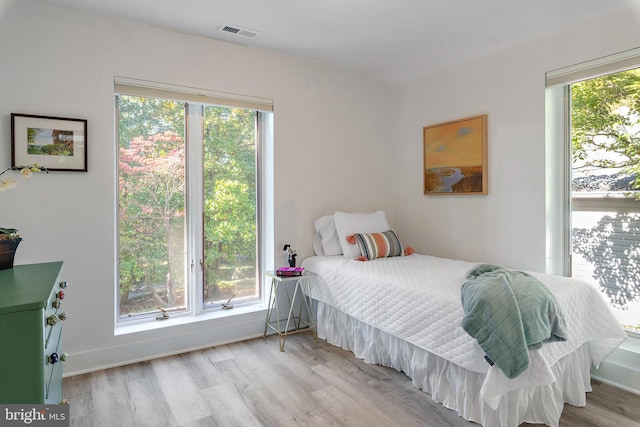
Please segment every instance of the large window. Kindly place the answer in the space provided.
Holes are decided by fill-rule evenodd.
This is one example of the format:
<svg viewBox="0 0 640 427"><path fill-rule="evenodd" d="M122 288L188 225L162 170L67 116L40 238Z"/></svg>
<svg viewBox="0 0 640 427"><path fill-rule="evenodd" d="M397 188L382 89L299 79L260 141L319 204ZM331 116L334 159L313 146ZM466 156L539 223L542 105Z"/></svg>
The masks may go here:
<svg viewBox="0 0 640 427"><path fill-rule="evenodd" d="M594 283L608 301L627 331L634 333L640 332L640 202L640 70L640 51L630 51L548 73L547 78L547 202L548 272L570 275Z"/></svg>
<svg viewBox="0 0 640 427"><path fill-rule="evenodd" d="M269 139L271 113L260 110L245 100L223 99L219 106L219 98L164 88L148 88L116 83L116 98L118 133L118 319L161 318L177 313L197 314L207 309L219 308L230 299L234 298L234 305L262 301L260 274L266 236L263 214L270 192L264 178L266 165L262 158Z"/></svg>
<svg viewBox="0 0 640 427"><path fill-rule="evenodd" d="M640 68L584 80L571 84L571 150L572 174L571 233L572 249L571 266L572 276L595 281L612 306L625 328L631 332L640 333L640 112Z"/></svg>

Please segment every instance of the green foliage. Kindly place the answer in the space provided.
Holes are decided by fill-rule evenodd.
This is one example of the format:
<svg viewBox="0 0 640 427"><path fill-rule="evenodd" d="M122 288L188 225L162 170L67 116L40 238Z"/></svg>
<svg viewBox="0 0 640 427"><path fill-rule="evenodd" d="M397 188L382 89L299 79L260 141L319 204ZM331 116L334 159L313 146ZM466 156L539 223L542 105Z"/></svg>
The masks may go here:
<svg viewBox="0 0 640 427"><path fill-rule="evenodd" d="M583 167L620 168L623 173L636 175L635 187L640 189L640 68L574 83L571 87L572 105L572 150L574 162L582 163ZM588 153L599 152L613 154L602 158L590 157Z"/></svg>
<svg viewBox="0 0 640 427"><path fill-rule="evenodd" d="M13 228L8 228L0 227L0 239L8 239L15 240L19 238L19 233L17 229Z"/></svg>
<svg viewBox="0 0 640 427"><path fill-rule="evenodd" d="M67 156L73 156L73 141L67 143L51 144L40 147L40 152L44 154L50 155Z"/></svg>
<svg viewBox="0 0 640 427"><path fill-rule="evenodd" d="M27 128L27 140L28 144L35 144L35 140L37 131L37 129L33 128Z"/></svg>
<svg viewBox="0 0 640 427"><path fill-rule="evenodd" d="M256 166L255 133L256 113L252 111L219 107L206 107L204 115L204 166L205 256L206 282L214 287L221 278L221 268L224 264L249 263L255 265L256 253Z"/></svg>
<svg viewBox="0 0 640 427"><path fill-rule="evenodd" d="M172 306L175 302L174 287L181 284L184 260L183 253L183 241L185 207L184 136L177 132L184 132L184 104L170 101L136 97L120 96L119 101L119 111L124 113L119 116L119 136L119 148L119 241L120 289L121 297L126 300L129 291L137 287L145 286L152 289L155 284L165 283L168 290L164 306Z"/></svg>
<svg viewBox="0 0 640 427"><path fill-rule="evenodd" d="M118 96L119 170L119 255L121 300L126 301L129 291L150 288L155 284L167 282L167 296L164 303L168 304L174 285L182 285L184 260L185 182L185 104L172 101L128 96ZM256 161L255 136L256 112L222 107L205 106L204 111L204 222L205 276L210 290L216 290L226 271L237 265L255 265L256 253ZM216 292L209 292L209 296L220 297Z"/></svg>
<svg viewBox="0 0 640 427"><path fill-rule="evenodd" d="M137 137L154 135L170 131L183 136L185 127L185 119L184 104L170 100L140 97L124 95L119 95L117 100L118 110L118 140L121 147L126 147L130 141Z"/></svg>

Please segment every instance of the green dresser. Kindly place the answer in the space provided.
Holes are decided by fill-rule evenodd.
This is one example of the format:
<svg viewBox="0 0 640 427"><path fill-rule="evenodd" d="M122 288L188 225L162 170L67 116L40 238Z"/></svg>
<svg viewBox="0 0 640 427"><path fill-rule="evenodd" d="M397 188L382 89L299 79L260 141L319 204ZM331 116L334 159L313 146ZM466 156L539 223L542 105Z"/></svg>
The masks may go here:
<svg viewBox="0 0 640 427"><path fill-rule="evenodd" d="M67 315L62 309L66 283L59 278L63 262L46 263L15 266L9 269L0 270L0 342L2 346L0 353L0 366L4 367L0 383L0 403L32 404L41 403L54 404L62 402L62 363L66 358L61 347L62 324Z"/></svg>

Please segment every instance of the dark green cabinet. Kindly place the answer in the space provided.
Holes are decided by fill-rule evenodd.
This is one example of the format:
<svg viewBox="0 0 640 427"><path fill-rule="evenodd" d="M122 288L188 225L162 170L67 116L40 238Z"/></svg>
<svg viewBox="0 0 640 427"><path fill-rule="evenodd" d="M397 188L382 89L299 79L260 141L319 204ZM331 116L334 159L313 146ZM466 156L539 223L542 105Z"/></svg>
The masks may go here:
<svg viewBox="0 0 640 427"><path fill-rule="evenodd" d="M62 363L66 358L61 346L62 328L66 314L62 308L66 283L59 278L63 262L51 262L38 264L20 265L4 270L0 270L0 340L2 347L0 354L0 365L4 368L0 384L0 403L34 404L39 403L57 404L62 401Z"/></svg>

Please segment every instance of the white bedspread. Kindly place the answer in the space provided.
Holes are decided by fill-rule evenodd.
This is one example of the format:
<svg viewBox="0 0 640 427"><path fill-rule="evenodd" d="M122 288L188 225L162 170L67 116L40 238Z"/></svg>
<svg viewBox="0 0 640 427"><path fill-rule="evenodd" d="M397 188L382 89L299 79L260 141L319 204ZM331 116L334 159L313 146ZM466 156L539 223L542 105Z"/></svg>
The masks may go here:
<svg viewBox="0 0 640 427"><path fill-rule="evenodd" d="M529 369L511 381L498 368L489 366L479 345L460 327L463 313L459 292L467 273L476 263L415 254L407 257L383 258L366 262L354 261L341 256L307 258L302 264L305 268L318 274L311 286L312 297L378 329L408 342L470 371L488 374L481 394L488 404L494 408L501 396L510 390L547 384L554 382L553 365L564 356L588 342L593 364L598 365L606 355L618 346L626 336L599 291L592 286L569 278L535 273L530 273L546 284L554 295L565 317L568 338L566 342L546 343L541 350L530 351L531 362Z"/></svg>

